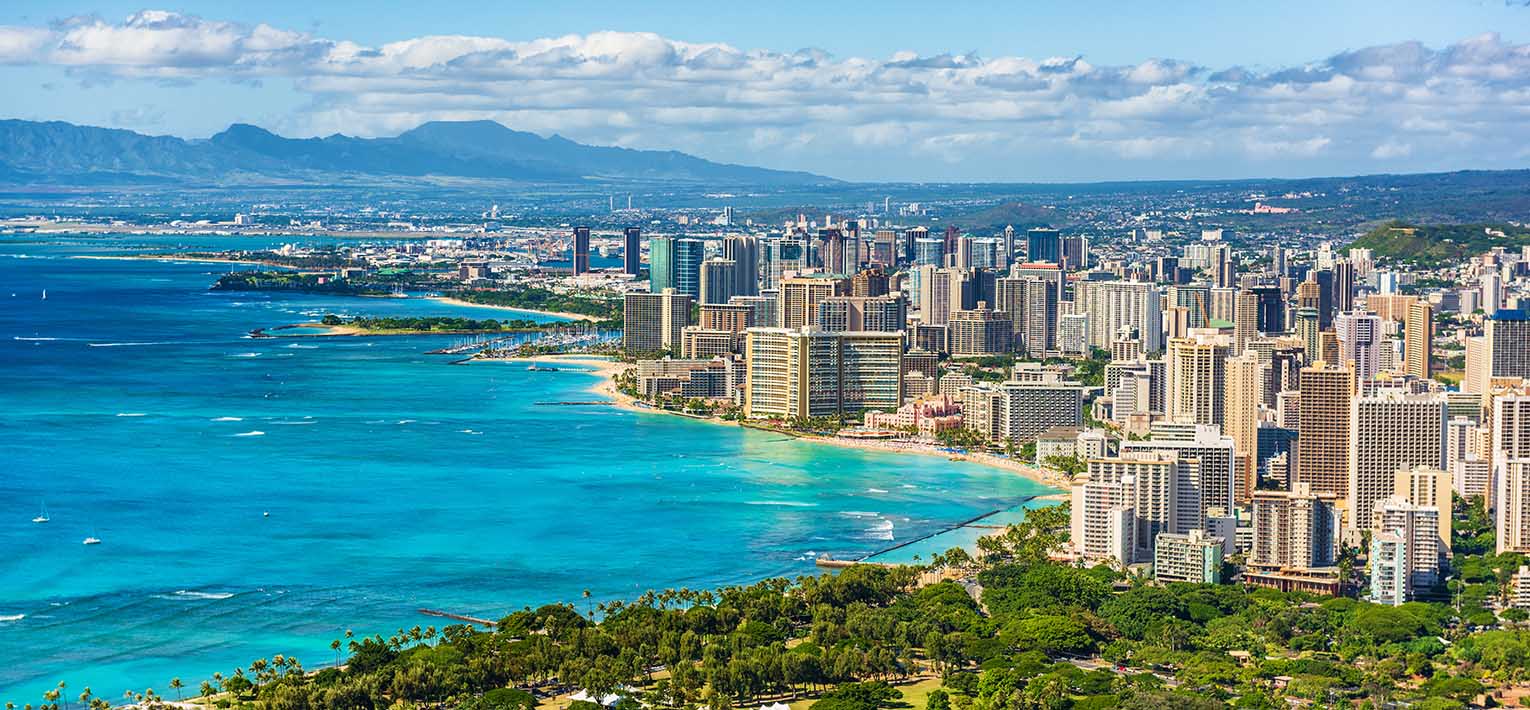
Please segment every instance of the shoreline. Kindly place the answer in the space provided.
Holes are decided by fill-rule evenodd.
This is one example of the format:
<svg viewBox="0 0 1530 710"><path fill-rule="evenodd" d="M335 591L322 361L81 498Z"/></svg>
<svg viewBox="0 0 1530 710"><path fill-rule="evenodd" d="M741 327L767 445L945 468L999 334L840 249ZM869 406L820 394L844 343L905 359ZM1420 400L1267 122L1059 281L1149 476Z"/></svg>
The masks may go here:
<svg viewBox="0 0 1530 710"><path fill-rule="evenodd" d="M600 318L591 315L541 310L508 306L478 303L445 296L427 296L423 298L429 300L455 306L479 308L535 314L556 317L574 321L599 322Z"/></svg>
<svg viewBox="0 0 1530 710"><path fill-rule="evenodd" d="M591 367L599 381L585 391L611 399L614 407L627 411L676 416L692 420L779 433L800 441L889 454L910 454L943 457L951 461L976 464L1018 475L1053 490L1035 496L1036 500L1066 500L1070 483L1064 476L1027 463L991 454L974 452L956 453L947 451L938 445L909 441L868 440L812 435L755 427L713 417L690 416L648 406L619 391L612 380L613 376L633 366L596 355L572 353L499 359L495 361L577 365Z"/></svg>
<svg viewBox="0 0 1530 710"><path fill-rule="evenodd" d="M300 270L298 267L267 261L204 257L190 257L167 255L141 254L143 255L72 255L67 258L73 259L94 260L131 261L184 262L193 263L221 263L260 266L290 270Z"/></svg>

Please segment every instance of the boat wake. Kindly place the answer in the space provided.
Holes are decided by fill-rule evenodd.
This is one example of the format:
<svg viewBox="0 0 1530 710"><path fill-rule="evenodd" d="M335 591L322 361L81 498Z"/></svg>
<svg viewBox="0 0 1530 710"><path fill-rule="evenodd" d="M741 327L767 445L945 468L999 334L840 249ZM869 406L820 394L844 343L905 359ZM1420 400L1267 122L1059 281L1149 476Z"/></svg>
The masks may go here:
<svg viewBox="0 0 1530 710"><path fill-rule="evenodd" d="M14 614L12 615L0 615L0 623L11 623L23 620L27 616L24 614Z"/></svg>
<svg viewBox="0 0 1530 710"><path fill-rule="evenodd" d="M244 420L240 417L226 416L217 417L209 420L215 422L236 422Z"/></svg>
<svg viewBox="0 0 1530 710"><path fill-rule="evenodd" d="M117 417L128 417L132 418L141 417L147 416L146 413L136 412L122 412L114 414Z"/></svg>
<svg viewBox="0 0 1530 710"><path fill-rule="evenodd" d="M255 437L264 436L265 432L256 430L240 433L235 434L231 436L238 437Z"/></svg>

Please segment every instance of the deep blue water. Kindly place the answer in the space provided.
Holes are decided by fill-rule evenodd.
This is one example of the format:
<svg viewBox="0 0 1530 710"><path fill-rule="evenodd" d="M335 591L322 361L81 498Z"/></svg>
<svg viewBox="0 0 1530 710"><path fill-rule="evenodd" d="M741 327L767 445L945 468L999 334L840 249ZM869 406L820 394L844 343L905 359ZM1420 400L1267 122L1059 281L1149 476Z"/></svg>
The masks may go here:
<svg viewBox="0 0 1530 710"><path fill-rule="evenodd" d="M326 313L485 316L485 311L416 300L209 292L205 289L225 267L209 264L77 259L76 255L120 252L127 243L216 249L251 240L71 239L43 243L0 236L0 599L0 701L35 702L59 680L109 697L182 678L190 688L213 673L278 653L294 654L311 667L334 661L329 642L348 628L362 634L448 622L415 613L421 606L486 616L544 602L626 598L659 586L703 587L815 572L809 552L856 557L1046 490L1015 475L933 457L884 455L802 443L766 433L603 407L536 406L539 401L588 400L595 377L580 371L534 372L507 363L448 364L450 358L423 354L451 337L248 339L250 329L304 321ZM31 523L45 501L52 522ZM81 545L92 534L104 544Z"/></svg>

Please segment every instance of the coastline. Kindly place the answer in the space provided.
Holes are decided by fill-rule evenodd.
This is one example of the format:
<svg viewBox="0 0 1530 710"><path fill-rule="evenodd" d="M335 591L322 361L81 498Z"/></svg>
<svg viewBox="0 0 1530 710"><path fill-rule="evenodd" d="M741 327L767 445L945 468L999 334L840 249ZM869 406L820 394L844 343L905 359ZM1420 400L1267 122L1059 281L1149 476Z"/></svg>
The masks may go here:
<svg viewBox="0 0 1530 710"><path fill-rule="evenodd" d="M526 313L557 317L574 321L598 322L600 319L594 316L583 314L549 311L525 308L476 303L446 296L427 296L426 299L433 301L455 306L479 308Z"/></svg>
<svg viewBox="0 0 1530 710"><path fill-rule="evenodd" d="M883 453L937 456L952 460L978 464L1016 474L1055 490L1055 492L1036 496L1038 500L1065 500L1070 483L1064 475L1019 461L991 454L974 452L952 453L936 444L908 441L864 440L833 436L820 436L778 431L801 441ZM599 381L586 390L611 400L616 408L628 411L677 416L720 425L744 426L738 423L715 418L685 415L647 406L616 389L612 377L632 366L600 356L584 354L557 354L536 356L507 358L498 361L537 363L552 365L576 365L592 368Z"/></svg>
<svg viewBox="0 0 1530 710"><path fill-rule="evenodd" d="M187 262L194 263L221 263L271 267L280 269L297 270L297 267L268 261L202 257L190 257L167 255L141 254L143 255L73 255L68 258L74 259L95 260L130 261Z"/></svg>

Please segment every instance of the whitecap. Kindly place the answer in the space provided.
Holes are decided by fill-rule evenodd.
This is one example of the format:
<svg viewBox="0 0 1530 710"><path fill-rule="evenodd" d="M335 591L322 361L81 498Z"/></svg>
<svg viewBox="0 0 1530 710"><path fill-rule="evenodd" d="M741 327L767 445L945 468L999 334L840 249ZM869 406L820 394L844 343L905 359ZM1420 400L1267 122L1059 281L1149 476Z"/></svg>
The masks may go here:
<svg viewBox="0 0 1530 710"><path fill-rule="evenodd" d="M155 598L164 599L199 600L223 600L231 598L236 595L232 593L222 593L206 592L190 590L179 590L167 595L162 594L154 595Z"/></svg>
<svg viewBox="0 0 1530 710"><path fill-rule="evenodd" d="M893 531L895 526L893 522L889 520L883 519L866 529L865 537L872 539L890 541L894 539Z"/></svg>
<svg viewBox="0 0 1530 710"><path fill-rule="evenodd" d="M252 358L259 357L262 353L254 352L245 352L231 355L231 357L246 358Z"/></svg>
<svg viewBox="0 0 1530 710"><path fill-rule="evenodd" d="M88 343L88 347L123 347L148 346L169 345L174 343L166 341L131 341L129 342L94 342Z"/></svg>
<svg viewBox="0 0 1530 710"><path fill-rule="evenodd" d="M769 506L798 507L815 507L819 504L811 502L789 501L747 501L746 505Z"/></svg>
<svg viewBox="0 0 1530 710"><path fill-rule="evenodd" d="M915 489L918 487L917 486L910 484L903 484L899 487L906 489Z"/></svg>
<svg viewBox="0 0 1530 710"><path fill-rule="evenodd" d="M839 515L855 518L872 518L876 517L880 514L876 512L858 511L841 511Z"/></svg>
<svg viewBox="0 0 1530 710"><path fill-rule="evenodd" d="M417 420L409 419L403 419L395 422L400 425L413 423Z"/></svg>
<svg viewBox="0 0 1530 710"><path fill-rule="evenodd" d="M311 420L304 421L277 421L271 423L278 425L298 426L307 425L312 425L317 424L317 421Z"/></svg>
<svg viewBox="0 0 1530 710"><path fill-rule="evenodd" d="M227 416L217 417L209 420L215 422L234 422L243 421L243 418L239 417Z"/></svg>
<svg viewBox="0 0 1530 710"><path fill-rule="evenodd" d="M13 340L20 341L58 341L62 338L52 337L37 337L13 336Z"/></svg>
<svg viewBox="0 0 1530 710"><path fill-rule="evenodd" d="M118 413L114 416L119 417L143 417L147 415L145 413L133 412L131 413L125 412L121 413Z"/></svg>
<svg viewBox="0 0 1530 710"><path fill-rule="evenodd" d="M289 349L316 349L319 347L315 345L309 345L294 343L283 346Z"/></svg>
<svg viewBox="0 0 1530 710"><path fill-rule="evenodd" d="M461 433L472 435L480 435L484 432L478 431L469 428L465 429L457 430Z"/></svg>
<svg viewBox="0 0 1530 710"><path fill-rule="evenodd" d="M888 493L888 490L876 488L872 488L868 488L866 492L873 494L884 494Z"/></svg>
<svg viewBox="0 0 1530 710"><path fill-rule="evenodd" d="M252 431L235 434L232 436L239 437L253 437L264 436L265 432L256 430Z"/></svg>
<svg viewBox="0 0 1530 710"><path fill-rule="evenodd" d="M13 615L0 615L0 623L6 623L19 621L25 618L26 614L15 614Z"/></svg>

